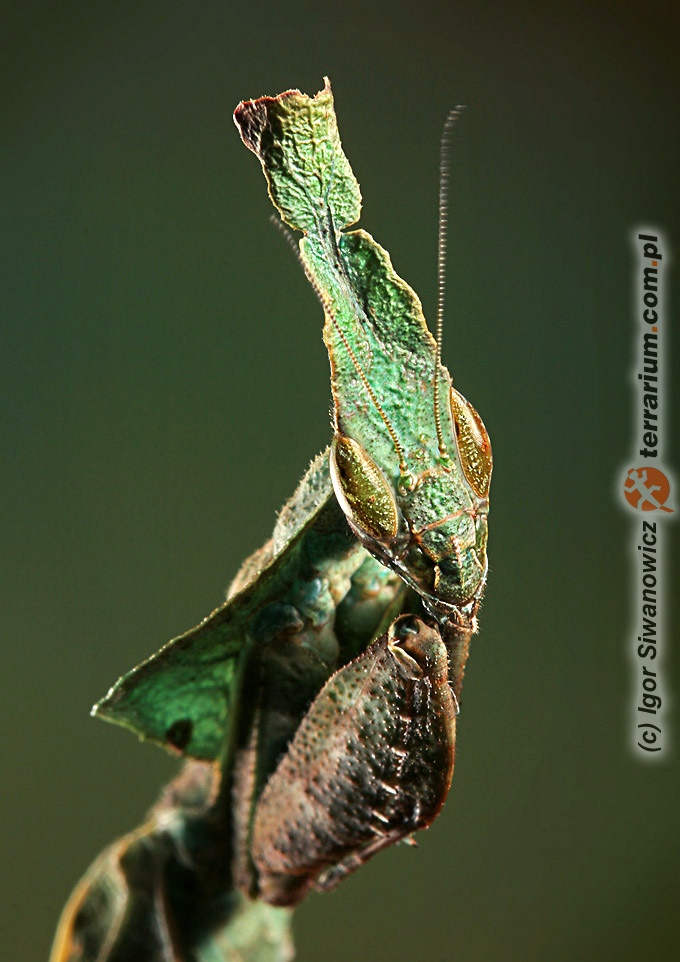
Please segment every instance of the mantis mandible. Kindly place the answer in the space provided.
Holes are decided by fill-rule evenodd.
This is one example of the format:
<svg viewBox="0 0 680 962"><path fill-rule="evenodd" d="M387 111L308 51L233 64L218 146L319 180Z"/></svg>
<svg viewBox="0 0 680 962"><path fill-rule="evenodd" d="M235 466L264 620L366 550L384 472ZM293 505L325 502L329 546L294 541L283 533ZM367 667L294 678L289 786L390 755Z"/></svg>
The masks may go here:
<svg viewBox="0 0 680 962"><path fill-rule="evenodd" d="M315 459L279 517L272 538L241 566L223 605L193 630L175 639L119 681L92 712L187 758L186 766L139 829L115 843L92 865L65 908L52 952L52 962L217 962L240 959L273 962L291 958L290 909L312 889L328 891L378 851L430 825L445 801L453 770L456 713L465 662L487 573L487 514L492 461L488 435L475 409L456 391L441 360L448 134L454 115L445 128L440 200L438 339L428 331L418 297L394 271L388 253L362 230L346 230L360 218L360 191L339 140L329 81L313 99L296 91L239 104L233 116L243 141L260 159L273 203L288 228L302 232L298 257L323 306L333 399L334 436L330 448Z"/></svg>

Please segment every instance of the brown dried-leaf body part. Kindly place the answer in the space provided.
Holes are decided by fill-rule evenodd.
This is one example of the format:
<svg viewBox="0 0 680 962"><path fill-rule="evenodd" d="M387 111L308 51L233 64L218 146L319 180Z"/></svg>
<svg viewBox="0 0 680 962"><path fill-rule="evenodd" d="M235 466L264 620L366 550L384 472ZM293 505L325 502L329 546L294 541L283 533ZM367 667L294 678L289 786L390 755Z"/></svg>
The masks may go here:
<svg viewBox="0 0 680 962"><path fill-rule="evenodd" d="M438 630L415 616L403 615L361 655L334 674L321 691L263 792L257 807L252 843L252 859L258 874L259 896L273 905L291 905L301 900L311 888L327 891L381 849L432 823L444 803L453 773L456 705L449 685L447 652Z"/></svg>

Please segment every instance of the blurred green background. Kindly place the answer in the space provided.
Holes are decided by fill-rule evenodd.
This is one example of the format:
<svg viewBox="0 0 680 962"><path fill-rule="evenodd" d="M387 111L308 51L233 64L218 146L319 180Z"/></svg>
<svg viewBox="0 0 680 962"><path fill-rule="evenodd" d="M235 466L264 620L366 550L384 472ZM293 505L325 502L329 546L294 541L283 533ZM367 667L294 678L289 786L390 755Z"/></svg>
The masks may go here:
<svg viewBox="0 0 680 962"><path fill-rule="evenodd" d="M312 94L331 76L344 147L363 188L364 226L391 252L396 269L417 289L431 318L435 302L438 139L445 114L457 102L470 107L455 135L445 361L486 422L494 445L489 587L466 676L453 789L445 810L415 851L401 847L382 854L328 897L310 897L297 914L298 960L539 960L668 958L677 954L680 843L677 749L655 766L641 764L629 751L631 592L628 519L618 506L614 487L632 446L633 258L627 232L642 220L678 236L677 15L664 7L570 4L554 7L482 3L298 4L158 2L75 2L19 4L5 21L1 66L3 86L2 418L2 870L0 920L3 959L44 960L61 906L83 870L102 846L137 823L177 764L159 751L87 717L90 706L121 673L214 609L242 558L264 540L307 463L329 441L329 386L319 304L268 217L271 210L259 164L241 144L230 115L237 101L297 86ZM677 632L669 557L668 648ZM664 668L670 702L672 660Z"/></svg>

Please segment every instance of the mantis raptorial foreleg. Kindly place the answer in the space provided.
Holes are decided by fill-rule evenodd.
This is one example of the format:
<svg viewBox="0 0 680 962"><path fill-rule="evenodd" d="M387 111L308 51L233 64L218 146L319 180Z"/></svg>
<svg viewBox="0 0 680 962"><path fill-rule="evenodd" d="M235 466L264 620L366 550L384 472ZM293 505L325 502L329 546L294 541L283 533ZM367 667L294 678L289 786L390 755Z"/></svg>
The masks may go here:
<svg viewBox="0 0 680 962"><path fill-rule="evenodd" d="M447 653L438 631L415 616L402 615L361 655L334 674L317 696L259 799L251 844L260 897L273 904L295 904L313 887L327 890L381 849L430 824L444 803L453 772L456 705L449 685Z"/></svg>

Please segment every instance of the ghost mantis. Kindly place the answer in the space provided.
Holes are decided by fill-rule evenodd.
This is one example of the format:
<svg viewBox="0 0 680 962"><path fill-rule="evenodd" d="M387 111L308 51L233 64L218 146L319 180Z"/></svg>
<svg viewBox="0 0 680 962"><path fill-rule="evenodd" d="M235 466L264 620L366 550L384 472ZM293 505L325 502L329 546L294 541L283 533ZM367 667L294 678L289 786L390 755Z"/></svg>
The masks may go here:
<svg viewBox="0 0 680 962"><path fill-rule="evenodd" d="M430 825L445 801L453 770L457 705L468 648L487 575L487 515L492 460L488 435L476 411L455 389L441 359L448 139L455 114L450 115L442 142L437 340L428 331L418 297L394 271L388 253L362 230L346 230L360 218L360 191L339 140L329 81L313 99L296 91L239 104L233 116L243 141L262 163L272 202L289 230L302 232L298 257L323 306L334 408L334 435L330 447L313 461L294 495L283 507L271 539L242 565L221 608L119 680L92 712L188 759L142 827L110 846L91 867L64 909L51 957L52 962L236 962L277 962L291 958L290 911L310 890L328 891L380 850Z"/></svg>

